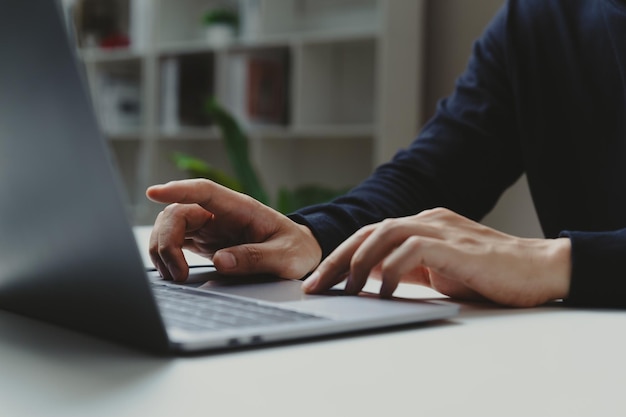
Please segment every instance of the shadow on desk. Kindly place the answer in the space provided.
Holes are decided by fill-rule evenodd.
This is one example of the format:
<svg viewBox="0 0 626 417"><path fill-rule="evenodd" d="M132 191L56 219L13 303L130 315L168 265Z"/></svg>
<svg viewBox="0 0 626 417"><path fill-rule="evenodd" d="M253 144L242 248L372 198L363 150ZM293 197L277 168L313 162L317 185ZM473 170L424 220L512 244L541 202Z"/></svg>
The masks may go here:
<svg viewBox="0 0 626 417"><path fill-rule="evenodd" d="M171 362L169 359L150 356L138 351L59 327L0 310L0 359L4 375L11 375L11 382L4 388L0 380L0 389L5 395L14 387L28 387L35 392L45 392L57 401L65 402L84 401L123 392L127 386L134 386L138 381L156 378L167 371Z"/></svg>
<svg viewBox="0 0 626 417"><path fill-rule="evenodd" d="M561 302L553 302L538 307L528 308L519 308L502 306L486 301L484 302L456 302L456 304L461 305L459 317L462 318L473 318L501 316L513 316L522 315L526 316L538 314L543 314L553 312L562 312L567 310Z"/></svg>
<svg viewBox="0 0 626 417"><path fill-rule="evenodd" d="M39 360L47 364L54 363L60 368L64 366L73 369L88 367L104 378L100 384L119 385L119 380L132 384L132 379L153 378L155 373L163 372L177 359L200 357L205 359L216 358L225 354L231 355L253 351L265 351L285 347L353 338L367 340L368 336L381 336L386 334L417 330L424 330L457 325L453 320L438 320L356 331L347 333L326 335L282 341L255 346L243 346L221 350L201 351L171 356L160 356L93 336L0 310L0 358L4 353L26 355L35 361ZM84 371L79 372L84 376Z"/></svg>

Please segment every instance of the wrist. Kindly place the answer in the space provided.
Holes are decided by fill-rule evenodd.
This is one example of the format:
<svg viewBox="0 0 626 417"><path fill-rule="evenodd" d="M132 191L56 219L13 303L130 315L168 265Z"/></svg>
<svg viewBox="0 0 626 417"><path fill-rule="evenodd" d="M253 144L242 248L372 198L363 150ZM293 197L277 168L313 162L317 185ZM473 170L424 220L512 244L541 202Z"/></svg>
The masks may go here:
<svg viewBox="0 0 626 417"><path fill-rule="evenodd" d="M320 245L310 228L304 225L300 224L296 224L299 229L301 233L302 239L301 241L303 245L304 255L307 259L307 263L309 267L306 273L307 275L311 272L320 264L322 257L322 250Z"/></svg>
<svg viewBox="0 0 626 417"><path fill-rule="evenodd" d="M297 278L302 278L307 276L316 269L322 260L322 249L311 229L304 225L296 223L293 223L297 231L292 237L290 247L286 252L292 255L295 262L294 269L298 269Z"/></svg>
<svg viewBox="0 0 626 417"><path fill-rule="evenodd" d="M546 272L548 275L545 277L550 284L549 289L550 300L563 299L567 298L570 289L571 275L571 242L569 238L556 238L558 239L549 240L550 244L549 248L546 254L548 258Z"/></svg>

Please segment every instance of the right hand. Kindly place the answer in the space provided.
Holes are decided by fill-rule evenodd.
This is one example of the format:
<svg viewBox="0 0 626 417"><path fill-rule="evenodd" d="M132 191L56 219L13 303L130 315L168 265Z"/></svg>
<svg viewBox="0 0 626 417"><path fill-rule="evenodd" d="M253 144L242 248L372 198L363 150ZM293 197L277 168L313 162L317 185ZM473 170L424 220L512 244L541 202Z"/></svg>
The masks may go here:
<svg viewBox="0 0 626 417"><path fill-rule="evenodd" d="M313 270L321 261L321 248L310 230L305 226L297 224L285 216L248 196L231 190L208 180L196 179L171 182L150 187L146 192L147 197L156 202L169 204L157 217L150 239L149 252L153 263L163 278L178 281L185 281L189 274L189 268L182 251L183 248L211 259L219 273L235 275L266 273L289 279L300 279Z"/></svg>

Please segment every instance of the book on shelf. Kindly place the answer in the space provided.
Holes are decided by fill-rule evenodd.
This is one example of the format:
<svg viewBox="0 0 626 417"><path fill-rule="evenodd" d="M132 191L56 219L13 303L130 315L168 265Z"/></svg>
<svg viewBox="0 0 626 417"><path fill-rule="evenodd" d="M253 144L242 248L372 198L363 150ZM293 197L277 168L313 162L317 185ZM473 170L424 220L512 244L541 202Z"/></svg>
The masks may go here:
<svg viewBox="0 0 626 417"><path fill-rule="evenodd" d="M225 106L239 121L243 126L252 127L259 125L285 125L289 123L288 101L289 95L289 54L287 48L278 48L257 51L250 53L236 53L229 56L225 68L222 69L224 85L217 86L221 93L219 97Z"/></svg>
<svg viewBox="0 0 626 417"><path fill-rule="evenodd" d="M208 99L213 96L213 72L214 60L211 54L185 54L183 55L165 57L161 62L161 101L160 105L161 117L161 129L168 134L173 134L185 127L208 127L211 122L205 107Z"/></svg>
<svg viewBox="0 0 626 417"><path fill-rule="evenodd" d="M214 54L185 54L179 56L179 117L181 125L195 127L205 127L210 125L211 121L206 108L207 100L214 95Z"/></svg>
<svg viewBox="0 0 626 417"><path fill-rule="evenodd" d="M248 61L247 88L247 113L250 120L257 123L282 124L287 124L287 73L286 62L282 57L272 56L252 56Z"/></svg>

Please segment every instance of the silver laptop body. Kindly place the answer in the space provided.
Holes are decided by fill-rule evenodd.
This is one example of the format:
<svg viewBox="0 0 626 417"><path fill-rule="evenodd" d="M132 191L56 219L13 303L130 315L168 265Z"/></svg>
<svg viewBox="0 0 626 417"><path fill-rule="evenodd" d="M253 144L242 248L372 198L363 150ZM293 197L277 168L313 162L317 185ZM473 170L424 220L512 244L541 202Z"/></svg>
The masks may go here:
<svg viewBox="0 0 626 417"><path fill-rule="evenodd" d="M167 327L151 283L166 284L146 273L126 212L122 189L105 140L98 127L82 71L76 61L74 44L69 40L60 6L52 0L4 0L0 8L0 227L0 308L155 352L190 351L264 343L420 322L450 317L457 313L457 306L443 303L380 300L376 297L304 296L299 282L252 277L216 279L211 271L192 274L192 284L174 288L187 296L202 291L211 291L214 295L194 297L201 303L208 297L245 302L267 315L284 308L295 310L303 320L289 320L276 324L247 324L194 332L183 326ZM257 314L248 312L249 319Z"/></svg>

